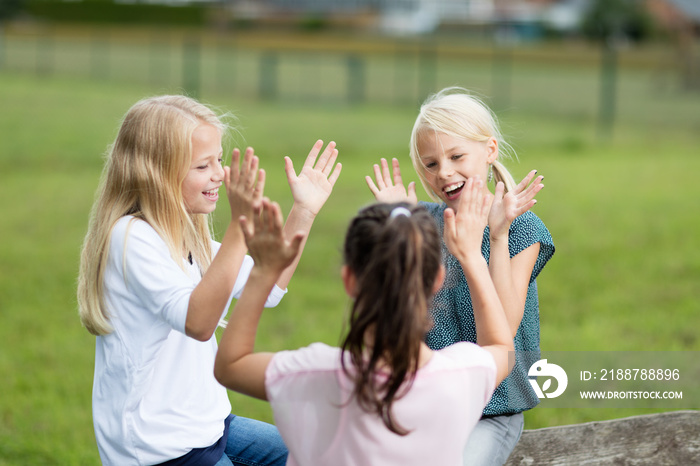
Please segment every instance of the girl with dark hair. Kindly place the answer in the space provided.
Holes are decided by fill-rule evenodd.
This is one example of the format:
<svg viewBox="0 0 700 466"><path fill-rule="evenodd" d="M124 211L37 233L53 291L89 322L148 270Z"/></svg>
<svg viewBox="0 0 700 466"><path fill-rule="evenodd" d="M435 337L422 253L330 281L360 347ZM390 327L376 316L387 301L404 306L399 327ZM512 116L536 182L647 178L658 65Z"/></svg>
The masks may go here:
<svg viewBox="0 0 700 466"><path fill-rule="evenodd" d="M462 342L434 352L423 341L432 324L428 310L432 294L442 285L441 240L431 215L422 207L405 204L378 204L362 209L349 225L344 246L344 263L341 273L346 292L353 301L347 336L339 349L318 342L300 350L271 353L254 353L255 335L265 300L280 274L295 256L304 234L299 233L287 242L282 232L282 217L277 205L266 200L253 221L241 216L241 226L255 264L221 340L215 364L215 377L227 388L271 402L276 424L290 452L287 465L354 465L461 464L463 448L496 386L510 372L509 353L514 350L505 315L481 251L481 241L493 197L484 191L481 179L471 179L465 184L459 210L446 209L444 240L454 255L462 260L471 290L479 336L478 344Z"/></svg>

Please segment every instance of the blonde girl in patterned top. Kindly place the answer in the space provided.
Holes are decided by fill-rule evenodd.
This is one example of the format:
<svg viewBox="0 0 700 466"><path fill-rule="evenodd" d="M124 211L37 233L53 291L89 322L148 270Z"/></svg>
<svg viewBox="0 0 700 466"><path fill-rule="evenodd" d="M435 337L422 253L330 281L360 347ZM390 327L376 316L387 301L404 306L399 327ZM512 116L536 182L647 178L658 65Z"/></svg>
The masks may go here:
<svg viewBox="0 0 700 466"><path fill-rule="evenodd" d="M542 177L532 171L517 185L502 162L511 158L513 151L501 134L495 116L485 104L462 88L447 88L427 99L421 108L413 128L410 141L410 159L427 193L434 202L420 202L433 216L441 232L444 228L443 213L448 208L457 209L466 181L478 176L494 182L494 200L483 236L482 253L489 264L489 270L506 313L516 352L516 362L513 371L497 388L464 450L464 465L501 465L505 462L520 437L524 422L522 412L535 406L539 401L527 380L527 372L531 364L539 359L539 309L536 278L555 251L550 233L540 219L528 210L537 202L534 198L542 188ZM459 341L477 341L477 334L474 319L474 307L461 262L443 245L443 264L447 270L443 287L436 293L431 309L434 325L426 337L426 343L433 349L443 348ZM382 159L381 163L374 166L374 179L366 177L367 184L377 200L383 202L418 202L414 182L404 187L397 159L393 159L391 170L386 160Z"/></svg>

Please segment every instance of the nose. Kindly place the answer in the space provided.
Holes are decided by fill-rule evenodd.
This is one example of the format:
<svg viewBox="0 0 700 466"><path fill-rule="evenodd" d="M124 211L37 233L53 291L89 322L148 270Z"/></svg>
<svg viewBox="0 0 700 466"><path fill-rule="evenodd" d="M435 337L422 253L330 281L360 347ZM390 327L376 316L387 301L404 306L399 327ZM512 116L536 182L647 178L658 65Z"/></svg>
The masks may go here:
<svg viewBox="0 0 700 466"><path fill-rule="evenodd" d="M224 169L222 163L217 163L214 171L212 175L212 180L218 182L223 181L224 175L225 174Z"/></svg>
<svg viewBox="0 0 700 466"><path fill-rule="evenodd" d="M450 177L454 172L453 168L451 164L448 160L445 160L440 163L439 164L437 172L438 177L442 179L446 179Z"/></svg>

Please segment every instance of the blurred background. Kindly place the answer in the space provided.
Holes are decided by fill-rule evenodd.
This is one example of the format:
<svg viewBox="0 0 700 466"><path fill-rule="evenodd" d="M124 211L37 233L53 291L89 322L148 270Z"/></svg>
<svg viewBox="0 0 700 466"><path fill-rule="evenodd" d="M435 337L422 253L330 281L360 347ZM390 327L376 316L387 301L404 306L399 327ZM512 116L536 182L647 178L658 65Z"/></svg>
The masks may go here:
<svg viewBox="0 0 700 466"><path fill-rule="evenodd" d="M0 465L99 464L90 417L94 338L79 325L75 292L79 251L107 147L113 141L123 114L139 99L154 94L185 93L236 117L225 150L252 145L269 175L265 193L288 209L292 205L283 170L283 156L291 156L298 171L315 140L337 141L344 169L329 202L318 217L299 269L281 306L264 314L258 349L278 351L321 341L338 344L348 303L339 280L340 247L348 220L372 199L363 179L381 157L398 157L406 181L417 180L408 158L408 138L421 101L443 87L459 85L478 93L494 109L519 159L506 163L517 180L535 167L546 179L535 210L549 228L558 251L538 279L543 351L699 351L700 219L698 215L700 156L700 3L696 0L262 0L258 1L0 0L0 343ZM641 405L639 409L535 409L526 413L526 429L651 413ZM267 404L231 394L235 414L273 421ZM214 217L219 238L229 221L228 203L222 199ZM699 409L698 400L688 400L681 408Z"/></svg>

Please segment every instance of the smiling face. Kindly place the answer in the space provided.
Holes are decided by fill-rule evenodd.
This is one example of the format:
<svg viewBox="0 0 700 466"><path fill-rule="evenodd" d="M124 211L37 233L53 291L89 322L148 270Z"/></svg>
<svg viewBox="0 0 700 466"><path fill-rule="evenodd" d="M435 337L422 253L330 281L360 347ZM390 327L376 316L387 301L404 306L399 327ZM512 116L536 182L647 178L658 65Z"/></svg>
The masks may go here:
<svg viewBox="0 0 700 466"><path fill-rule="evenodd" d="M459 199L463 186L468 179L477 176L486 181L489 165L496 160L498 153L498 145L495 138L490 138L484 142L479 142L451 136L444 133L439 133L432 131L424 131L419 135L417 142L418 152L424 171L423 177L425 182L440 199L446 203L448 207L456 210L459 203ZM488 189L485 182L484 189Z"/></svg>
<svg viewBox="0 0 700 466"><path fill-rule="evenodd" d="M221 135L218 129L208 124L200 124L194 131L192 135L192 160L182 184L182 190L185 206L190 214L206 214L214 212L218 198L218 191L223 182L224 172L222 165L222 156Z"/></svg>

